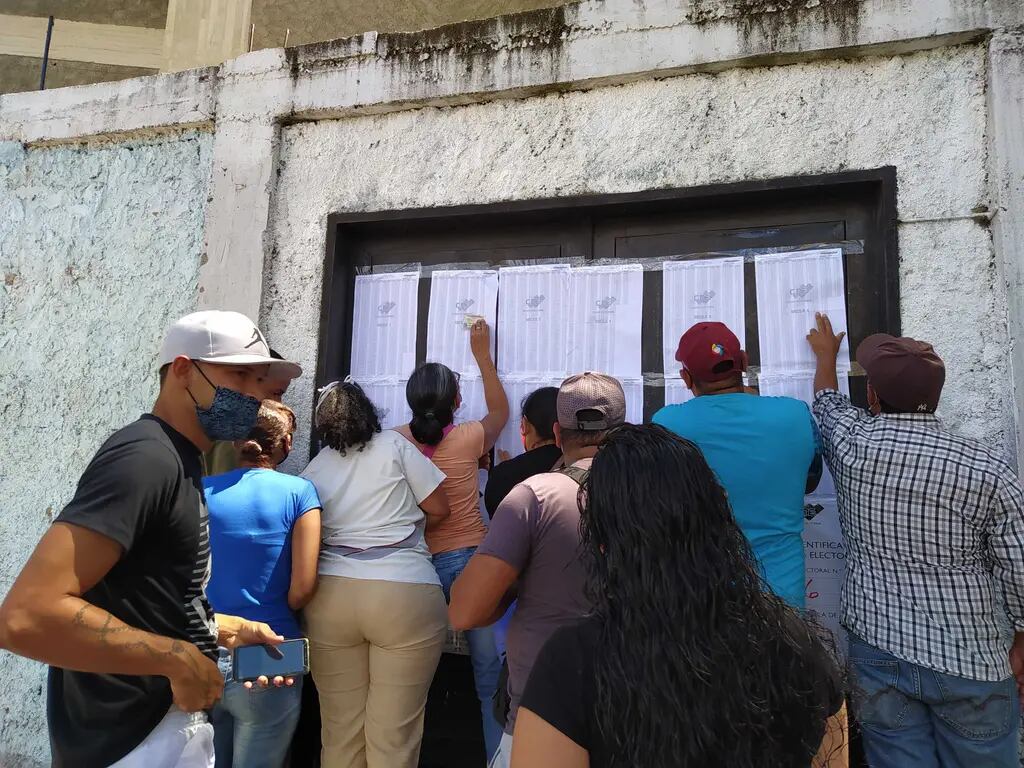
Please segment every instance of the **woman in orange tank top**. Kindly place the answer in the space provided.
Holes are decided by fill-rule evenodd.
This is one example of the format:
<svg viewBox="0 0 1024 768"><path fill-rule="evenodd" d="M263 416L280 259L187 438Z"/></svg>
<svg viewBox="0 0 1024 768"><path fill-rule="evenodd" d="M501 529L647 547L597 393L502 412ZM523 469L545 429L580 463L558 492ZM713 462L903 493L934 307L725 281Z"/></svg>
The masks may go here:
<svg viewBox="0 0 1024 768"><path fill-rule="evenodd" d="M413 372L407 384L407 400L413 414L411 422L397 430L417 446L447 476L441 486L447 498L451 512L445 521L425 535L447 600L450 596L450 588L484 538L486 528L481 513L477 470L481 458L490 451L509 417L509 405L490 353L490 330L482 319L470 329L470 344L482 381L487 413L481 420L454 425L454 413L462 402L459 385L460 375L440 363L425 363ZM492 703L501 667L492 626L466 632L474 672L475 686L481 706L485 744L489 761L498 745L503 726L494 719Z"/></svg>

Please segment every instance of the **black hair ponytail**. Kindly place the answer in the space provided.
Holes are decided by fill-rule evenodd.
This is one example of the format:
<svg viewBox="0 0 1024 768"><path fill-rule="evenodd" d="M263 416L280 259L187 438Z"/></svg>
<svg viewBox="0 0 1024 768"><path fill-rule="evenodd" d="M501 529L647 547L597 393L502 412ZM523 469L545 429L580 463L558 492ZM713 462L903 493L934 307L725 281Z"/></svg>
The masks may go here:
<svg viewBox="0 0 1024 768"><path fill-rule="evenodd" d="M452 370L440 363L425 363L417 368L411 375L407 383L406 392L407 401L413 414L409 425L413 438L423 444L434 446L439 444L443 436L443 430L453 422L455 403L458 392L458 378Z"/></svg>

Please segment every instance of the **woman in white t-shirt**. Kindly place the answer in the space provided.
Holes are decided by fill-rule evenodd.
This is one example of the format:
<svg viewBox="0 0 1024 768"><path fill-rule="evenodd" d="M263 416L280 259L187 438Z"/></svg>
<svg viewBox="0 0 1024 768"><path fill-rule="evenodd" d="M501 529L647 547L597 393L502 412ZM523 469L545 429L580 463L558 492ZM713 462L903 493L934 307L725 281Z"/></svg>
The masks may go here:
<svg viewBox="0 0 1024 768"><path fill-rule="evenodd" d="M323 768L347 768L356 764L374 768L415 768L418 762L427 694L443 648L447 627L446 603L423 534L449 516L448 502L440 487L445 475L399 433L381 429L376 410L359 385L348 381L325 386L316 407L315 420L325 446L301 474L315 485L323 507L318 591L305 612L310 648L310 665L321 703Z"/></svg>

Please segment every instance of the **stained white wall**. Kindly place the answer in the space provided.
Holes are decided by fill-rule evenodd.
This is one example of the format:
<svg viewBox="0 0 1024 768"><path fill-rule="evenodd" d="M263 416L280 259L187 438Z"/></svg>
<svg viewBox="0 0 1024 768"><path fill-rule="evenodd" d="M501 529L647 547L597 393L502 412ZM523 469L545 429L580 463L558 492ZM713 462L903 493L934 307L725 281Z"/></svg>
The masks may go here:
<svg viewBox="0 0 1024 768"><path fill-rule="evenodd" d="M0 143L0 402L4 449L0 469L0 595L5 595L19 569L54 516L73 494L79 475L105 437L150 408L157 390L157 352L164 328L172 319L195 308L210 164L211 135L193 132L161 139L79 147L26 148L15 142ZM0 767L48 765L48 741L45 726L45 667L0 652Z"/></svg>
<svg viewBox="0 0 1024 768"><path fill-rule="evenodd" d="M296 125L284 129L269 232L272 255L266 265L262 317L270 338L312 370L316 361L323 257L328 213L442 206L596 193L615 193L891 166L897 167L902 321L907 334L933 341L949 368L942 414L955 430L989 440L1013 454L1014 433L1012 394L1008 382L1006 291L998 276L989 230L967 217L986 200L985 45L975 44L900 56L811 63L691 75L544 97ZM306 424L313 381L309 377L295 384L292 399Z"/></svg>
<svg viewBox="0 0 1024 768"><path fill-rule="evenodd" d="M305 452L315 366L327 215L337 212L439 206L687 186L892 166L897 167L902 317L905 332L934 341L950 367L943 412L952 427L1014 451L1014 400L1024 405L1024 240L1016 235L1024 218L1024 75L1024 9L1019 0L832 0L800 5L722 0L584 0L557 9L408 35L367 34L294 50L260 50L217 68L55 91L0 96L0 404L5 450L0 466L0 597L104 436L145 409L155 393L155 355L164 324L196 306L219 306L258 314L275 346L299 358L309 372L288 395L301 417L293 469ZM42 667L0 652L0 766L47 765ZM969 217L983 208L998 212L991 228Z"/></svg>

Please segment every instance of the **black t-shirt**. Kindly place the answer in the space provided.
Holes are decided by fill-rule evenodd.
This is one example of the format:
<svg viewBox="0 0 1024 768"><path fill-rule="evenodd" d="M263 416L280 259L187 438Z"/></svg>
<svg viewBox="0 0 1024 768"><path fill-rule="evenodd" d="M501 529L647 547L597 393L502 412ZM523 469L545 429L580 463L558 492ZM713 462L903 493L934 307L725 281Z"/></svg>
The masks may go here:
<svg viewBox="0 0 1024 768"><path fill-rule="evenodd" d="M484 494L484 502L489 515L493 516L499 505L515 486L529 478L552 470L561 457L561 449L552 444L536 448L494 466L489 473Z"/></svg>
<svg viewBox="0 0 1024 768"><path fill-rule="evenodd" d="M520 705L540 717L589 753L591 768L606 768L609 760L606 747L597 726L594 711L596 703L595 658L600 636L600 622L593 617L579 623L561 628L555 632L543 647L531 671ZM793 765L808 766L824 736L824 718L838 712L843 702L840 672L822 645L808 636L807 653L812 655L812 665L821 672L812 683L812 690L821 703L821 718L808 717L801 733L792 735L797 741L792 751L797 753L807 750ZM708 760L695 768L716 764L713 754L709 754ZM685 722L677 725L685 729Z"/></svg>
<svg viewBox="0 0 1024 768"><path fill-rule="evenodd" d="M81 476L75 496L55 521L83 527L115 540L125 550L119 562L83 598L133 627L196 644L210 659L217 659L216 629L205 591L210 565L207 514L203 500L201 455L192 443L157 417L148 414L109 437ZM47 709L54 768L105 768L137 747L168 712L173 698L166 677L90 674L50 667Z"/></svg>

